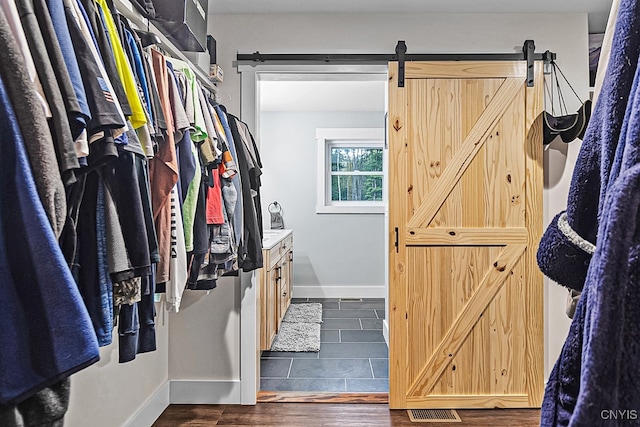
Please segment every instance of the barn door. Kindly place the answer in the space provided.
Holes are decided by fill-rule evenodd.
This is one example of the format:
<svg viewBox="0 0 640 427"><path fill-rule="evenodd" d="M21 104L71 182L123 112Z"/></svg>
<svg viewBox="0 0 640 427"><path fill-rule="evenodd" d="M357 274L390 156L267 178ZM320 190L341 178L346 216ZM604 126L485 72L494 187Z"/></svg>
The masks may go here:
<svg viewBox="0 0 640 427"><path fill-rule="evenodd" d="M390 346L390 408L538 407L543 393L543 284L535 260L536 246L542 231L542 147L540 114L542 110L542 64L536 64L534 87L526 87L526 62L406 62L405 87L398 87L397 63L390 63L389 72L389 184L390 288L389 292Z"/></svg>

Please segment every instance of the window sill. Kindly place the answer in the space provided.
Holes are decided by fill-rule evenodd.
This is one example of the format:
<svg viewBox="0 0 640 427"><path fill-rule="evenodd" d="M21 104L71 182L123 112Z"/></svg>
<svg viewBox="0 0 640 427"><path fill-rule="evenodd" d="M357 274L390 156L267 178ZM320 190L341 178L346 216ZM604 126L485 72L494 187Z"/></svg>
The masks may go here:
<svg viewBox="0 0 640 427"><path fill-rule="evenodd" d="M319 214L384 214L384 206L381 205L377 206L340 206L331 205L327 206L316 206L316 213Z"/></svg>

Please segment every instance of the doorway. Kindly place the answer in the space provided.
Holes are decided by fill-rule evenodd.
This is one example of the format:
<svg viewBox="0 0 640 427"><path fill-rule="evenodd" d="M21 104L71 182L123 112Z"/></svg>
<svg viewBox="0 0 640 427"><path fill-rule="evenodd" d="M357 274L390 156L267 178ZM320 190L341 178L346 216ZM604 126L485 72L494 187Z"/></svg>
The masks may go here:
<svg viewBox="0 0 640 427"><path fill-rule="evenodd" d="M284 393L388 393L388 349L385 341L386 283L385 213L383 157L386 97L386 67L376 66L374 72L329 72L323 67L322 72L259 72L256 77L256 130L263 159L262 195L264 202L265 229L269 229L269 214L265 207L276 200L281 207L286 229L293 229L294 261L291 304L322 304L322 315L319 352L266 352L260 354L260 396L267 392Z"/></svg>
<svg viewBox="0 0 640 427"><path fill-rule="evenodd" d="M406 360L400 352L407 349L406 344L408 340L404 330L398 330L394 329L394 345L391 350L395 349L395 353L392 350L391 358L393 362L390 376L392 379L392 389L391 398L397 397L392 399L391 406L394 407L402 407L407 404L404 400L401 401L397 399L398 396L402 397L405 389L401 386L410 386L409 392L410 396L406 398L407 402L411 399L411 402L419 401L418 405L439 405L443 402L431 402L434 398L429 397L429 402L423 401L422 396L413 396L413 389L416 389L420 393L422 389L422 381L423 377L428 379L431 378L428 374L427 370L431 365L430 360L433 359L437 362L434 366L438 366L438 371L436 376L429 380L431 382L427 383L425 387L428 388L429 393L433 387L431 387L431 383L440 379L442 373L445 372L449 364L447 363L439 363L440 352L432 358L425 360L417 358L415 363L411 367L412 370L407 370L399 369L399 367L404 365L398 361ZM529 332L535 329L534 333L527 333L523 334L527 337L527 344L524 348L524 352L517 352L516 358L518 361L526 359L526 352L536 353L533 358L535 362L528 365L527 375L531 374L531 378L535 377L536 381L524 381L525 386L529 385L537 390L540 386L541 382L536 380L541 378L541 357L538 357L542 354L539 347L532 343L539 341L538 338L541 337L541 331L540 327L539 316L541 305L540 288L531 287L527 287L523 292L526 294L527 307L534 309L535 314L531 319L536 319L535 321L527 322L518 321L516 326L521 326L524 324L526 329L528 328ZM501 260L502 252L494 256L497 260L491 264L497 269L498 273L485 275L482 274L478 275L474 273L473 277L486 277L482 280L481 289L477 292L473 291L471 301L479 300L483 298L491 302L495 294L484 293L485 283L491 284L488 288L499 290L504 281L492 280L496 274L506 272L506 273L498 275L508 277L510 277L509 274L514 275L514 279L509 280L514 280L521 285L524 283L529 283L529 281L524 279L525 275L528 278L535 270L528 268L524 269L525 273L521 274L519 271L516 275L515 268L512 270L512 265L508 263L506 265L502 266ZM505 242L494 242L495 239L503 235L505 233L491 233L491 244L497 247L503 247L506 245L507 249L502 250L508 255L512 253L508 251L514 251L521 248L524 245L526 251L527 244L535 241L531 236L537 235L538 230L540 223L540 219L538 215L530 215L522 216L524 215L516 216L513 217L520 220L524 217L528 218L526 225L526 227L519 223L518 224L519 228L517 231L521 234L518 234L518 244L523 238L527 239L525 244L522 244L514 249L509 246L512 239L511 239L510 235ZM489 79L493 78L495 82L491 81L490 83L494 83L501 88L496 90L495 98L503 103L515 98L515 96L509 97L505 95L503 96L502 92L513 89L519 89L524 84L523 75L520 69L524 67L524 63L519 63L510 68L506 66L506 68L510 74L496 77L494 76L489 76ZM522 116L521 112L526 111L527 117L526 115L527 121L526 122L518 120L518 123L523 123L523 126L517 127L517 135L516 139L520 140L526 136L529 137L531 134L531 140L527 142L531 147L537 147L535 153L538 153L540 148L535 143L536 139L539 135L538 129L538 125L534 126L533 123L535 122L534 118L537 117L533 108L533 106L539 107L540 103L533 103L530 109L528 103L526 108L520 108L524 106L524 102L517 101L514 105L518 105L514 107L518 112L518 117ZM527 389L523 392L520 388L513 392L509 387L509 389L501 390L493 394L484 392L478 394L471 399L467 398L463 399L467 403L474 399L484 399L483 401L488 405L492 405L494 400L491 399L503 399L506 395L509 399L515 397L517 404L521 404L526 401L530 405L535 405L535 401L532 403L531 399L538 394ZM400 320L400 316L404 319L409 319L409 311L404 308L408 303L408 301L413 305L415 301L409 297L403 297L399 292L394 290L392 293L394 296L393 304L394 308L393 312L395 328L399 328L404 322ZM404 228L400 232L400 226L396 226L395 231L396 239L396 250L393 252L404 254L408 250L404 248L412 245L415 246L417 241L411 240L414 233L417 235L417 231L413 230L406 230L406 225L400 225ZM530 186L527 183L526 187L527 193L526 191L527 198L523 203L522 194L517 197L514 196L510 198L511 202L503 205L512 207L510 208L516 210L521 206L533 206L537 208L539 203L531 204L527 202L536 198L541 193L541 186ZM480 135L484 138L486 135L489 139L494 138L501 141L505 135L510 135L508 130L502 129L502 128L495 130L495 136L493 134L493 118L488 116L491 111L492 114L497 107L490 107L485 106L485 111L480 116L481 119L487 116L486 120L487 120L486 126L481 129L492 129L487 135L484 134ZM252 75L254 79L253 82L248 82L247 85L252 86L254 91L249 93L248 96L254 103L255 106L260 104L254 101L259 101L259 91L254 90L258 86L259 80L259 73L255 72ZM539 171L541 166L541 158L539 158L530 153L525 156L525 161L527 165L534 165L529 170ZM471 319L476 315L474 310L479 310L480 316L482 316L483 305L479 304L472 304L462 310L463 313L472 313L468 316L462 316L463 319L468 320L467 318ZM396 276L401 275L399 276L403 281L406 277L404 266L404 262L395 262L398 260L394 261L394 265L398 265L398 268L394 268L394 284L398 283L402 280L396 280ZM509 327L504 330L511 331L505 335L507 338L513 335L515 337L519 339L523 336L521 332L522 328L519 327L511 328L511 322L507 322ZM406 132L410 129L414 129L410 126L404 126L404 122L399 119L397 121L395 118L391 121L394 123L393 129L397 132L403 131ZM518 183L525 182L523 181L514 181L514 175L510 172L504 176L506 176L506 182L513 187L519 189L521 187ZM525 96L520 96L517 100L524 99L528 100L541 98L539 93L535 96L529 96L534 93L530 90L524 89L526 94ZM448 228L444 229L446 236L441 238L442 242L451 240L451 236L458 236L458 232L451 233L452 230ZM421 205L415 204L413 205L406 205L408 206L412 206L417 209L415 214L425 215L424 214L423 210L428 213L434 209L423 208ZM474 135L476 124L470 130L465 128L467 131L459 133L462 135L466 135L466 133L471 132L471 134L466 136L465 142L467 140L475 141L473 136ZM469 163L464 160L467 158L462 156L467 152L463 149L458 156L457 154L456 161L462 162L461 164L466 167ZM452 182L455 183L455 180L452 179L457 177L452 175L455 171L460 170L464 172L464 168L450 168L452 172L448 172L444 175L450 174L451 176L449 180L442 181L446 183ZM449 358L453 360L459 349L457 347L451 350L453 351L442 353ZM336 297L335 295L301 295L299 294L295 297L308 297L306 298L315 297L326 297L324 298ZM441 202L439 199L426 204L428 208L432 205L436 210L441 206ZM424 232L430 236L433 235L439 238L441 230L428 230ZM320 239L325 238L326 230L321 227L315 230L316 234L320 235ZM410 383L404 383L405 377L410 374L415 374L416 379ZM409 195L413 194L414 186L406 184L408 185L400 185L400 189L409 188ZM476 99L483 102L493 97L489 96L481 97L473 96L468 99ZM471 186L484 183L483 179L470 179ZM459 375L458 370L459 362L452 366L450 370L455 372L458 377ZM514 298L507 298L508 301L513 301L515 305L521 303L522 299ZM522 250L517 255L507 259L515 262L519 260ZM509 351L500 353L505 355L505 359L509 364L513 358L508 357ZM399 105L405 105L405 103L400 101L398 97L394 97L392 101ZM261 115L259 111L255 111L255 119L258 123L261 119ZM385 300L385 314L389 315L389 301ZM471 81L470 84L464 87L474 89L477 85L475 81ZM390 253L388 240L384 241L385 249L385 253ZM498 191L490 191L489 193L497 197L502 195L502 192ZM511 342L507 339L502 339L504 335L500 335L496 342ZM417 163L418 167L412 169L415 170L420 169L422 159L417 157ZM381 228L385 230L390 230L388 222L384 217L385 225ZM396 191L394 197L402 198L403 191ZM536 72L539 78L536 80L540 81L541 71L539 64L535 67L539 68ZM471 191L470 195L477 196L481 196L484 192L475 192ZM524 310L516 310L511 312L522 314L529 311L528 309ZM442 162L432 161L432 167L436 167L440 166ZM478 114L484 110L480 108L478 109L474 109L468 110ZM468 150L470 156L474 155L479 149ZM422 355L423 353L419 351L411 351L410 353L414 355ZM451 400L455 403L451 406L458 406L462 400ZM388 287L387 282L383 287L384 293L383 295L386 295ZM532 251L528 251L527 254L529 254L523 258L530 260ZM511 371L507 368L499 370L495 372L509 372ZM399 144L395 143L396 148L406 146L406 144ZM448 192L441 192L440 196L447 197ZM433 243L441 240L430 240L429 245L433 246ZM437 169L434 176L439 177L441 173ZM293 357L289 365L289 371L294 363ZM289 130L291 126L282 127L285 132ZM347 298L353 295L346 295L344 296L336 296L339 298ZM418 317L423 310L416 310L415 312ZM415 98L422 100L427 99L421 95ZM444 339L449 339L449 335L456 337L456 335L446 334ZM518 174L525 170L525 168L518 168ZM394 176L395 181L397 181L397 176L392 171L391 176ZM488 241L481 241L481 246L485 246ZM481 158L493 159L493 157L487 155ZM245 88L244 72L243 74L243 91ZM529 229L529 225L537 228L533 231L527 231L529 230L533 230L533 228ZM518 387L522 385L523 381L517 381ZM387 240L389 237L390 233L382 233L383 236L387 235ZM423 110L417 107L416 112L419 113ZM419 325L414 329L422 331L424 328L420 329ZM424 262L412 263L418 265L423 265ZM483 79L488 77L483 75L477 78ZM297 160L301 157L291 157L287 156L287 158L293 158ZM506 79L507 79L506 84L499 79ZM469 119L469 125L473 124L473 120ZM521 163L522 159L520 156L517 164ZM387 277L388 269L382 277ZM511 348L511 344L507 344L505 348ZM405 341L397 342L400 337ZM503 83L506 85L504 90L501 85ZM410 237L406 237L405 232L409 233ZM440 347L445 345L444 340L443 343L439 344ZM260 385L255 383L257 389L259 389ZM505 232L514 231L508 228ZM517 369L512 372L523 372ZM452 99L457 99L459 98L453 95ZM259 365L255 368L259 373ZM478 119L479 122L484 125L482 120ZM458 210L452 210L452 212L459 212L459 208ZM330 268L322 271L330 271L332 266ZM536 162L529 161L536 158ZM469 169L475 171L474 166ZM535 176L540 177L541 175L536 173ZM421 222L416 226L422 226L422 222ZM498 226L502 226L502 222L499 222ZM426 366L423 362L430 362ZM243 95L243 104L246 99ZM257 129L261 129L261 126L256 126ZM475 146L481 147L478 142ZM323 67L324 73L328 71ZM534 188L537 190L532 193L531 190L535 189ZM442 151L446 153L450 151L444 150ZM493 188L489 184L487 188ZM447 221L445 227L450 224ZM436 312L438 307L434 305ZM494 328L494 332L497 332L497 328ZM516 346L514 347L519 349L522 347ZM409 281L409 283L413 283L416 281ZM425 281L418 281L419 283L423 283ZM383 325L386 320L387 319L383 319ZM531 338L530 342L528 339L529 335ZM456 114L450 117L457 117ZM420 184L422 182L420 177L419 182ZM528 197L535 194L535 197ZM427 220L433 219L430 216ZM473 326L473 322L469 321L472 326ZM425 340L418 340L419 343ZM455 342L460 343L461 339ZM443 128L449 129L445 125ZM385 261L382 266L386 266ZM313 273L317 273L321 271L319 270ZM521 315L516 318L521 319ZM408 336L413 336L410 332ZM480 166L479 171L483 170ZM318 231L325 233L319 234ZM416 104L419 106L422 104L418 103ZM418 119L416 123L421 122ZM496 144L490 144L491 147ZM539 181L536 177L536 183ZM478 234L474 232L473 236ZM465 63L460 66L464 67ZM417 70L421 70L419 66ZM518 75L510 75L514 73ZM514 186L514 182L518 185ZM423 186L419 186L420 190ZM420 206L419 210L416 206ZM370 247L365 245L362 247ZM294 290L296 285L294 282ZM492 286L495 282L496 286ZM507 287L507 289L511 289L511 287ZM306 289L306 291L310 291L310 289ZM253 337L249 336L249 340ZM460 369L460 373L464 370ZM256 376L256 380L260 377ZM524 229L524 232L519 229ZM433 282L438 284L438 281ZM514 136L516 132L514 129ZM433 264L436 265L437 261ZM539 91L539 88L535 89ZM511 95L511 92L507 93ZM519 144L517 147L521 147ZM497 226L493 226L495 229ZM403 287L407 289L407 286ZM340 290L344 292L344 289ZM384 336L388 338L388 335ZM486 342L492 342L490 340ZM344 344L343 342L338 344ZM523 355L525 355L524 359L523 359ZM424 368L420 368L424 365ZM395 389L395 395L393 392ZM484 141L482 138L481 142ZM506 105L511 105L507 103ZM499 162L498 164L503 164ZM398 257L397 255L394 259ZM423 300L418 300L419 302ZM437 75L441 74L436 73ZM255 338L254 334L253 338Z"/></svg>
<svg viewBox="0 0 640 427"><path fill-rule="evenodd" d="M292 304L320 303L323 307L323 319L319 352L285 352L263 351L261 358L261 397L267 392L364 393L388 393L388 349L383 336L384 298L294 298Z"/></svg>

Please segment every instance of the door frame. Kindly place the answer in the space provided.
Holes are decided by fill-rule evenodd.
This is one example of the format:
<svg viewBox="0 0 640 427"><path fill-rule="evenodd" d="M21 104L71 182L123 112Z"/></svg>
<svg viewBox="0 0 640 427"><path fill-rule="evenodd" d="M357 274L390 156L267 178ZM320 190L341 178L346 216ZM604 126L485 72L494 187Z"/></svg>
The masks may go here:
<svg viewBox="0 0 640 427"><path fill-rule="evenodd" d="M239 296L240 304L240 397L242 405L255 405L260 387L260 331L257 325L259 313L257 286L259 283L258 270L250 273L241 273L240 278ZM259 83L266 75L285 74L387 74L388 66L386 63L373 65L345 65L323 64L308 65L292 64L238 64L238 71L241 76L240 118L253 130L259 143L260 128L259 117L260 108L258 87ZM385 295L385 311L388 312L388 262L385 262L385 284L387 288Z"/></svg>

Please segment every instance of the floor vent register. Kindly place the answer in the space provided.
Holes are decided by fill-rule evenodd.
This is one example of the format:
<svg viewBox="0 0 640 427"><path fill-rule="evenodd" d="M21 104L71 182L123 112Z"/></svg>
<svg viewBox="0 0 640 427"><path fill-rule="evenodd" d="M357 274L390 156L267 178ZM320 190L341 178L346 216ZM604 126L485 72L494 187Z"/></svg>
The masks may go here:
<svg viewBox="0 0 640 427"><path fill-rule="evenodd" d="M413 409L407 411L410 419L413 422L427 423L462 422L458 414L455 410L447 409Z"/></svg>

